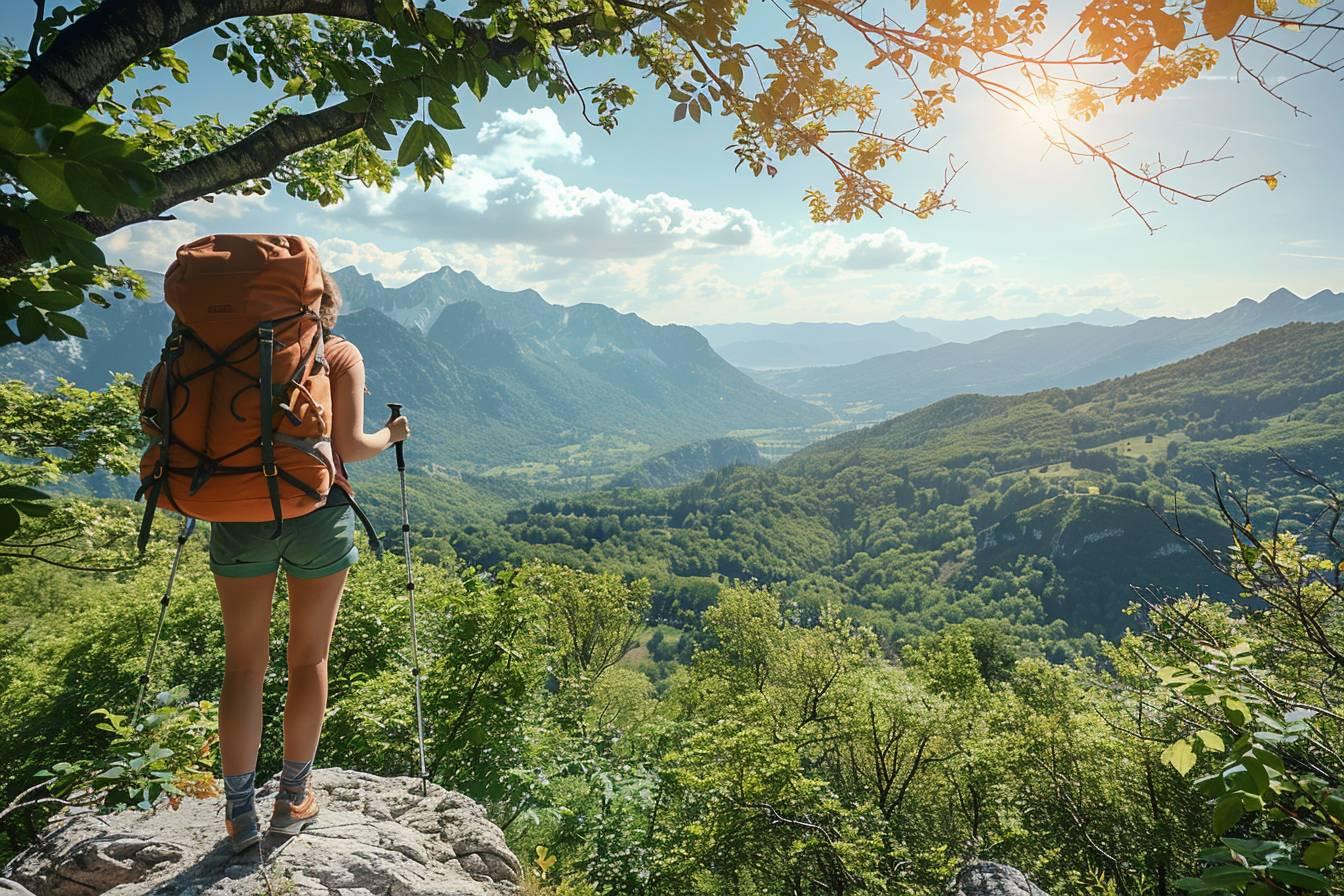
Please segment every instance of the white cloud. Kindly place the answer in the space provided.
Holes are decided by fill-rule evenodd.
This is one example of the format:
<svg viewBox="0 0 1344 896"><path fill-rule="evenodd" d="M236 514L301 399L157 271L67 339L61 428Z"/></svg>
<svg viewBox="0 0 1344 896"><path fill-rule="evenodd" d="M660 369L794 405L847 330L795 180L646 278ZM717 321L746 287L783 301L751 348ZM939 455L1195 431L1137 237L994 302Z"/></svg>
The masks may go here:
<svg viewBox="0 0 1344 896"><path fill-rule="evenodd" d="M911 239L905 231L897 228L890 228L886 231L870 234L862 234L849 240L849 249L843 261L845 267L863 270L886 268L898 266L925 271L935 270L941 267L947 254L947 247L935 243L919 242Z"/></svg>
<svg viewBox="0 0 1344 896"><path fill-rule="evenodd" d="M162 272L171 264L180 245L213 232L257 232L257 228L244 225L241 219L254 214L271 212L266 197L217 194L211 200L197 199L174 208L171 212L175 220L148 221L120 229L97 240L111 262L121 262L138 269Z"/></svg>
<svg viewBox="0 0 1344 896"><path fill-rule="evenodd" d="M475 152L459 152L443 183L425 191L404 177L387 193L359 188L334 210L301 218L318 235L325 260L334 267L350 263L392 285L406 282L443 263L471 271L500 289L536 288L554 302L598 301L660 321L700 322L738 317L756 319L883 319L910 312L909 299L924 283L937 283L941 300L961 307L993 294L995 286L982 282L998 271L996 263L980 255L958 258L947 244L916 238L900 226L868 231L840 225L771 228L745 208L708 206L661 191L635 195L575 181L591 163L579 134L567 131L551 108L501 111L477 130Z"/></svg>
<svg viewBox="0 0 1344 896"><path fill-rule="evenodd" d="M942 244L915 240L903 229L895 227L872 233L847 233L841 226L808 231L800 240L786 235L776 235L772 240L772 253L782 257L799 259L789 268L794 275L834 277L840 271L862 274L869 272L899 270L933 273L938 272L960 275L978 275L993 272L996 266L986 258L976 257L953 263L947 261L950 250Z"/></svg>
<svg viewBox="0 0 1344 896"><path fill-rule="evenodd" d="M426 274L437 270L447 263L428 248L422 246L402 251L388 251L373 243L366 242L358 243L342 238L330 238L318 242L319 254L324 267L329 271L352 265L362 273L370 274L387 286L400 286Z"/></svg>
<svg viewBox="0 0 1344 896"><path fill-rule="evenodd" d="M549 107L534 107L522 112L510 109L500 111L494 120L483 124L475 136L481 145L489 144L491 148L488 158L492 164L503 170L520 170L533 165L537 160L558 158L586 165L592 165L594 160L582 154L582 138L578 133L565 131L553 109Z"/></svg>
<svg viewBox="0 0 1344 896"><path fill-rule="evenodd" d="M1344 256L1340 255L1310 254L1302 253L1284 252L1280 255L1291 257L1317 260L1338 261L1344 261Z"/></svg>
<svg viewBox="0 0 1344 896"><path fill-rule="evenodd" d="M611 190L574 185L536 166L542 161L592 164L583 153L580 135L565 131L552 108L535 108L524 111L503 110L478 130L477 139L487 150L481 154L459 154L444 181L425 192L399 183L391 194L358 188L340 211L360 217L373 228L391 230L420 239L431 233L435 242L492 245L518 243L550 257L579 259L644 257L670 251L714 251L745 247L762 238L764 229L750 212L735 208L704 208L661 191L634 198Z"/></svg>
<svg viewBox="0 0 1344 896"><path fill-rule="evenodd" d="M210 231L190 221L177 220L173 221L151 221L120 229L102 238L98 242L110 262L120 262L137 269L161 272L165 270L175 257L177 247Z"/></svg>
<svg viewBox="0 0 1344 896"><path fill-rule="evenodd" d="M943 265L941 270L947 273L969 276L978 276L991 274L997 271L998 267L992 260L979 256L972 256L961 261Z"/></svg>
<svg viewBox="0 0 1344 896"><path fill-rule="evenodd" d="M238 220L247 215L271 210L266 195L241 195L224 193L216 194L209 199L198 199L178 209L176 214L201 222L216 220Z"/></svg>

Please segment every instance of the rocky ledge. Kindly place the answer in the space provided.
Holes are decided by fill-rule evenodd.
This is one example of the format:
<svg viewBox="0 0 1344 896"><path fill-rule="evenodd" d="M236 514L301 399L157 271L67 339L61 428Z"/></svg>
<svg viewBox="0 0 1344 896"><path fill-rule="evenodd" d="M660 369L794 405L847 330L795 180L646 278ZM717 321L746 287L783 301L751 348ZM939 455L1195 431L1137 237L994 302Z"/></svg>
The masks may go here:
<svg viewBox="0 0 1344 896"><path fill-rule="evenodd" d="M19 856L3 871L0 894L22 894L24 888L39 896L256 896L262 894L305 896L515 896L522 866L506 845L503 834L472 799L431 784L423 797L418 779L381 777L336 768L316 770L313 783L321 806L321 818L299 838L267 838L260 846L235 857L223 835L222 800L184 800L176 811L165 807L153 813L126 811L108 815L66 814L57 817L37 845ZM265 820L278 783L274 779L259 792L259 811Z"/></svg>

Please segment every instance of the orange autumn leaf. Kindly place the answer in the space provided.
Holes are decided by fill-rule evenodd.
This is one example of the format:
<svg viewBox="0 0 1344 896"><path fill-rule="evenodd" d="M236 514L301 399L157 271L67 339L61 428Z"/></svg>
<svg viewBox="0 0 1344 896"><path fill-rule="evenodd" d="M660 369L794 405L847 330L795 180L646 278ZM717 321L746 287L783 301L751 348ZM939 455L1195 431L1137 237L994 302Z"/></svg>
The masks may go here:
<svg viewBox="0 0 1344 896"><path fill-rule="evenodd" d="M1206 0L1203 12L1203 22L1210 36L1215 40L1224 38L1234 30L1242 16L1252 15L1254 11L1254 0Z"/></svg>

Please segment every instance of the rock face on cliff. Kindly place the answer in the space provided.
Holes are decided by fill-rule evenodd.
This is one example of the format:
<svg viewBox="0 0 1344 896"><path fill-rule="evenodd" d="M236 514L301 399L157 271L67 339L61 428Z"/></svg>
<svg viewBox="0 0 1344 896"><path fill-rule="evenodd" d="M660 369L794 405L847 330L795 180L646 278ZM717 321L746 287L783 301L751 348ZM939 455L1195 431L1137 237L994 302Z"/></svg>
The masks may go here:
<svg viewBox="0 0 1344 896"><path fill-rule="evenodd" d="M184 800L177 811L165 807L154 813L124 812L103 816L80 814L59 816L37 845L15 859L2 875L39 896L170 896L255 896L261 894L312 896L514 896L521 876L521 864L506 846L503 835L472 799L431 784L423 797L417 778L385 778L335 768L315 771L314 784L322 810L318 822L302 835L291 839L267 838L259 847L234 856L224 836L221 800ZM259 792L259 812L267 819L276 787L274 779ZM0 894L16 891L0 884Z"/></svg>
<svg viewBox="0 0 1344 896"><path fill-rule="evenodd" d="M955 896L1048 896L1045 892L1030 882L1023 872L1010 866L981 861L968 866L957 876Z"/></svg>

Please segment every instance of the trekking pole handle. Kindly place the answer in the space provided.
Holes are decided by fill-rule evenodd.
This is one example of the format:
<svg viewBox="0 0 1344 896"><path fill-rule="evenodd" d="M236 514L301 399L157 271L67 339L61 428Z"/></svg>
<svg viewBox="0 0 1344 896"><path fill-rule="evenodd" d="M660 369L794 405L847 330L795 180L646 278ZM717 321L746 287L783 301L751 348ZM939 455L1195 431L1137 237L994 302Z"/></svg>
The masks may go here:
<svg viewBox="0 0 1344 896"><path fill-rule="evenodd" d="M395 445L397 467L399 471L405 471L404 450L403 443L399 440ZM388 403L387 405L391 413L389 423L402 415L402 405L398 403Z"/></svg>

